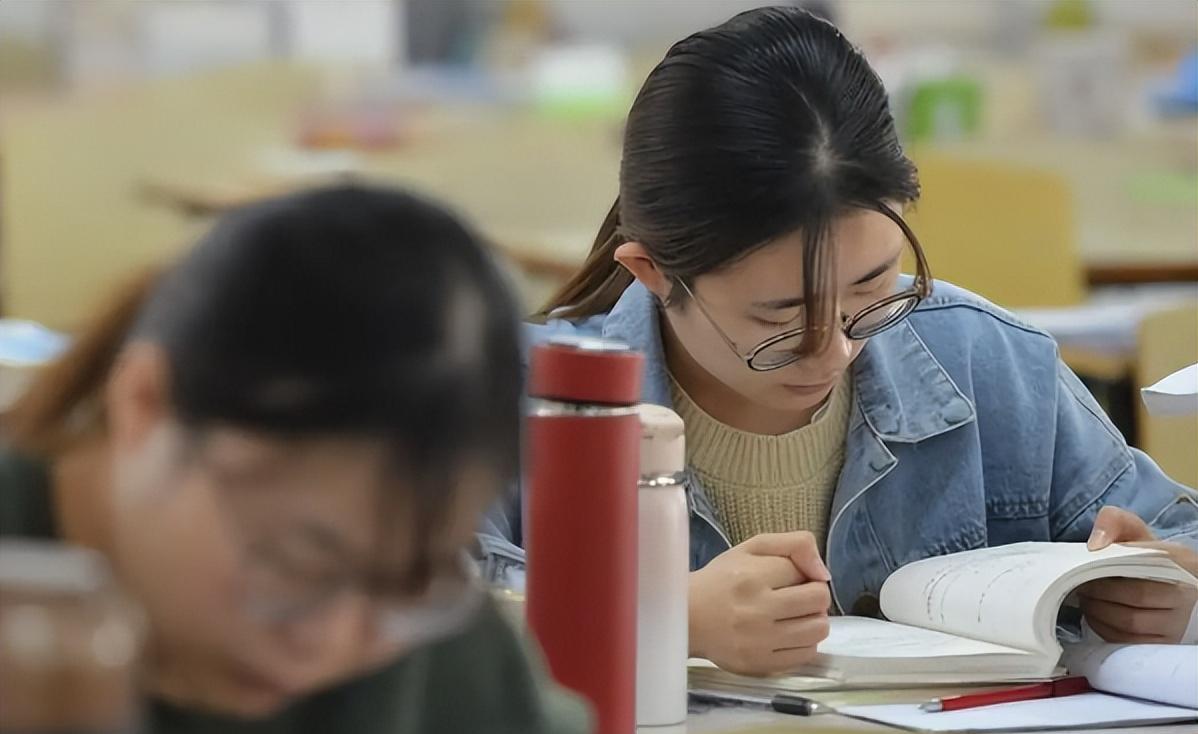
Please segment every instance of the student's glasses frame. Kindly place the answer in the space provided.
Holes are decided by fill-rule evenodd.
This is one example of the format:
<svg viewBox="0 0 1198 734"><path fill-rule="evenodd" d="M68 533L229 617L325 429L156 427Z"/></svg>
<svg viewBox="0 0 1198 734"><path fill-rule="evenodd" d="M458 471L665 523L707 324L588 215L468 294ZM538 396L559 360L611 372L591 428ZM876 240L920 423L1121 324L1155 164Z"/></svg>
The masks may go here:
<svg viewBox="0 0 1198 734"><path fill-rule="evenodd" d="M431 564L419 576L419 584L398 584L391 580L374 580L353 572L325 574L318 578L305 571L280 544L251 534L224 502L217 501L231 531L244 581L241 601L247 615L266 625L284 625L317 616L352 596L360 596L369 607L380 639L410 648L449 636L468 625L484 605L487 594L477 563L464 548L443 561ZM198 431L181 430L178 460L204 463L200 456L202 439ZM398 585L414 588L397 591Z"/></svg>
<svg viewBox="0 0 1198 734"><path fill-rule="evenodd" d="M851 316L841 316L841 327L848 340L862 340L877 335L901 323L932 291L933 278L924 252L917 237L900 215L884 204L878 204L875 209L890 219L900 228L915 256L917 271L910 287L867 306ZM744 353L719 325L702 302L682 279L677 279L678 283L698 307L705 318L730 349L753 371L766 372L786 367L801 359L798 348L806 332L805 326L782 332L759 343Z"/></svg>

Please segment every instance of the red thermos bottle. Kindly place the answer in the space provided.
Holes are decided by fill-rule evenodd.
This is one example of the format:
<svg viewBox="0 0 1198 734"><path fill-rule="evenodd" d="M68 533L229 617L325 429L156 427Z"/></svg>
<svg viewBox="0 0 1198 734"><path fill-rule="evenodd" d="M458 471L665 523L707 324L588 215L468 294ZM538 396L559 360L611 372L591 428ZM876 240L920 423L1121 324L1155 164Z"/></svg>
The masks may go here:
<svg viewBox="0 0 1198 734"><path fill-rule="evenodd" d="M630 734L635 730L638 497L640 422L634 406L640 399L642 356L617 342L595 339L561 339L532 349L529 393L532 400L527 426L525 547L527 554L527 620L546 655L551 672L557 681L588 699L596 710L599 734Z"/></svg>

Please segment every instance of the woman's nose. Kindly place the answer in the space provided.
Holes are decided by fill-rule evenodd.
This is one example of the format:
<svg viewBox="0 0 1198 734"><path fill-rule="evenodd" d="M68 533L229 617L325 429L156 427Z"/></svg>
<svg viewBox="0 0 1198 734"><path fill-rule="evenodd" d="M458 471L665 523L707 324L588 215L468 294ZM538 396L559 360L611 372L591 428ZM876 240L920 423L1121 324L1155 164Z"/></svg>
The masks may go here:
<svg viewBox="0 0 1198 734"><path fill-rule="evenodd" d="M827 341L820 350L811 354L802 361L804 372L808 374L813 373L826 376L830 378L839 374L846 370L852 359L853 343L841 329L836 329L829 337Z"/></svg>

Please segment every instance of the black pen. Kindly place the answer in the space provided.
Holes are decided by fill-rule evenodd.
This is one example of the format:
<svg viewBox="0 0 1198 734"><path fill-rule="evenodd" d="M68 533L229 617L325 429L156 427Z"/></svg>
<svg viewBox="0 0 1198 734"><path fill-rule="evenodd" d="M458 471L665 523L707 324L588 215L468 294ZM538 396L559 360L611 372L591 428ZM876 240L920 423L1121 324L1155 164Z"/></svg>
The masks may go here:
<svg viewBox="0 0 1198 734"><path fill-rule="evenodd" d="M690 690L689 699L695 703L711 705L765 707L771 708L776 712L790 715L807 716L836 713L833 707L808 698L792 694L775 694L768 700L757 696L710 691Z"/></svg>
<svg viewBox="0 0 1198 734"><path fill-rule="evenodd" d="M803 716L811 716L824 714L835 713L835 709L818 701L804 697L790 694L776 694L771 698L770 706L774 711L785 714Z"/></svg>

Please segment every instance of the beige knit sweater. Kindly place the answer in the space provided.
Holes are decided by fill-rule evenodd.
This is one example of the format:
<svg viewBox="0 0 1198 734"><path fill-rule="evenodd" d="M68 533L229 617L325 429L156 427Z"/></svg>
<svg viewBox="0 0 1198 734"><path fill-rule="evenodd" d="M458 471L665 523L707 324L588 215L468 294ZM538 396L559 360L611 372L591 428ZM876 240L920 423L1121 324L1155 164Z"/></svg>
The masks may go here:
<svg viewBox="0 0 1198 734"><path fill-rule="evenodd" d="M830 504L844 460L844 448L851 406L851 381L846 377L834 388L826 402L809 425L779 436L759 435L739 430L718 422L695 403L675 381L671 380L675 408L685 422L687 459L712 500L720 518L734 545L762 533L808 530L815 535L822 555L826 538Z"/></svg>

